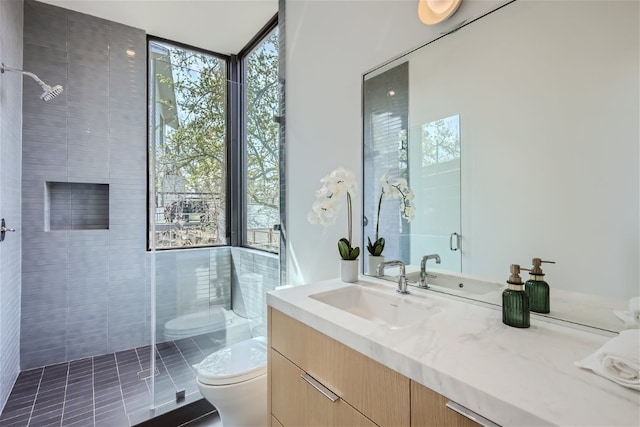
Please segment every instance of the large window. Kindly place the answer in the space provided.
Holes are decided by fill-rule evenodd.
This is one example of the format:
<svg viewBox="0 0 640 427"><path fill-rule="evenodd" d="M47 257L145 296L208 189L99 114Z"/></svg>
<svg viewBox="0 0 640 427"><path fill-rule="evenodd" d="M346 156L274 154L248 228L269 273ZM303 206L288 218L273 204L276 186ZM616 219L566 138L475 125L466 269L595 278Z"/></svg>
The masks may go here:
<svg viewBox="0 0 640 427"><path fill-rule="evenodd" d="M154 240L157 249L218 245L226 244L227 226L226 212L227 192L227 59L156 40L150 40L148 48L149 54L149 116L150 170L153 185L149 240Z"/></svg>
<svg viewBox="0 0 640 427"><path fill-rule="evenodd" d="M280 221L279 204L280 183L279 162L279 125L276 119L279 113L278 58L278 30L274 19L237 57L220 55L157 39L150 39L148 43L149 73L149 149L150 185L149 246L162 249L224 245L243 245L278 253L280 240L278 225ZM238 106L242 105L242 114L237 114Z"/></svg>
<svg viewBox="0 0 640 427"><path fill-rule="evenodd" d="M279 212L279 154L278 135L279 125L276 120L279 112L278 63L278 28L270 30L247 54L243 59L244 79L244 88L245 124L244 128L245 152L244 174L245 178L245 245L277 252L280 240L276 225L280 223Z"/></svg>

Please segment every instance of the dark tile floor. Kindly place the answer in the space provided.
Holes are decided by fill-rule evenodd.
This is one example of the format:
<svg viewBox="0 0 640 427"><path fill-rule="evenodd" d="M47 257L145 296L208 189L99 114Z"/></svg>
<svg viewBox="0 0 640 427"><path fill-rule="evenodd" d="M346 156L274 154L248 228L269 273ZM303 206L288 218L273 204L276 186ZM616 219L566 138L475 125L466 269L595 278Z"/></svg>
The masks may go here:
<svg viewBox="0 0 640 427"><path fill-rule="evenodd" d="M31 426L35 427L54 426L97 426L124 427L136 424L153 417L150 407L176 402L176 391L184 389L187 396L194 396L198 391L192 366L224 345L224 334L209 334L156 344L156 359L155 398L152 403L149 372L151 347L149 346L27 370L20 373L0 417L0 426Z"/></svg>

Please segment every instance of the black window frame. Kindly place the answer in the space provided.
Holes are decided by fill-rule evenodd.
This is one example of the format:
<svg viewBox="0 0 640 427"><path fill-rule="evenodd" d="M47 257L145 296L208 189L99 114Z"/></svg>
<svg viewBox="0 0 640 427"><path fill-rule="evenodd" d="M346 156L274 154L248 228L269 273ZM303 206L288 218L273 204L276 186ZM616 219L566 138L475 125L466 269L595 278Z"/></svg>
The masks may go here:
<svg viewBox="0 0 640 427"><path fill-rule="evenodd" d="M245 101L244 90L239 95L241 118L239 122L240 127L239 132L241 148L240 146L241 156L239 166L239 186L241 216L238 220L239 224L238 232L239 246L272 254L279 254L281 248L276 252L248 245L247 242L248 238L247 227L248 224L247 209L246 175L243 173L247 166L247 152L245 148L246 138L247 108ZM276 13L263 27L240 51L237 56L239 69L238 68L240 87L246 88L246 72L245 59L272 31L278 27L278 14Z"/></svg>

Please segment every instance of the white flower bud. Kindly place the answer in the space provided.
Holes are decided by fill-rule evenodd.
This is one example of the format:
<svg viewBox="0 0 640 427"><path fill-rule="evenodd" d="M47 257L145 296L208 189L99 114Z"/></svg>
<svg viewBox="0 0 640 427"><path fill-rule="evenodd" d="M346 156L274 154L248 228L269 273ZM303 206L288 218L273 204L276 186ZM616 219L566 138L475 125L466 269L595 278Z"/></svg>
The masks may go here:
<svg viewBox="0 0 640 427"><path fill-rule="evenodd" d="M307 216L307 219L310 224L317 224L319 223L319 219L318 215L314 212L309 212Z"/></svg>
<svg viewBox="0 0 640 427"><path fill-rule="evenodd" d="M325 197L328 195L330 195L330 193L327 187L325 186L323 186L315 192L315 196L319 199L320 198Z"/></svg>

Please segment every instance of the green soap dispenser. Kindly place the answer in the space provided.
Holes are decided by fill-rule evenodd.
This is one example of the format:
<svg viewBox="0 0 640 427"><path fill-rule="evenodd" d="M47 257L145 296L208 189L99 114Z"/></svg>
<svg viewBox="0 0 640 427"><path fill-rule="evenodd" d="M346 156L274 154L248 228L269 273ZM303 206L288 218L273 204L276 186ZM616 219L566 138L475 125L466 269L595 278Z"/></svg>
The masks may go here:
<svg viewBox="0 0 640 427"><path fill-rule="evenodd" d="M524 286L519 275L521 267L515 263L510 266L510 276L507 282L508 286L502 293L502 318L503 323L509 326L521 328L528 328L530 325L529 298L527 294L524 290Z"/></svg>
<svg viewBox="0 0 640 427"><path fill-rule="evenodd" d="M531 270L529 270L530 278L525 284L525 290L529 297L531 311L539 313L550 313L550 289L548 283L544 279L544 274L541 268L541 263L556 263L553 261L544 261L539 258L533 258L532 261L533 266Z"/></svg>

